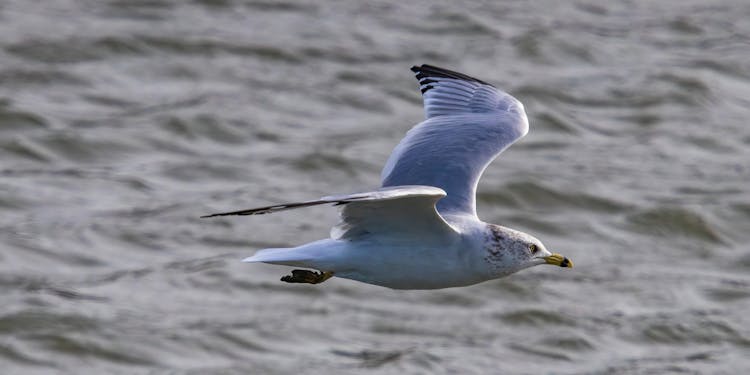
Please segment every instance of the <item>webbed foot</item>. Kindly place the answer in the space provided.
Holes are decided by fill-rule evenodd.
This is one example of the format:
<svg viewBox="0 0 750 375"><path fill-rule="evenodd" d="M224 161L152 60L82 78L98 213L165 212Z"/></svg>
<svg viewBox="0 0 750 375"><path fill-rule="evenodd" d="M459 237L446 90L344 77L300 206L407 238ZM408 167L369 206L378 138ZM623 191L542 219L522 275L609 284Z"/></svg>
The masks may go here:
<svg viewBox="0 0 750 375"><path fill-rule="evenodd" d="M307 270L293 270L291 275L282 276L281 281L292 283L301 283L318 284L323 282L327 280L332 277L334 273L329 271L323 272L318 272Z"/></svg>

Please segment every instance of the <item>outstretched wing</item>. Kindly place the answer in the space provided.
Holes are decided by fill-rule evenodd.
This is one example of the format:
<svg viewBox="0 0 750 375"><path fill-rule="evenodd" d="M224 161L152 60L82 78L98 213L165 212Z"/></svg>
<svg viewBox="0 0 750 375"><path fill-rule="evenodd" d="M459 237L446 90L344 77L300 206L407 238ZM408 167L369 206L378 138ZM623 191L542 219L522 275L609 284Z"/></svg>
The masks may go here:
<svg viewBox="0 0 750 375"><path fill-rule="evenodd" d="M437 210L443 214L468 214L476 216L475 195L478 181L485 168L500 153L528 132L528 121L522 104L511 96L482 81L457 72L428 65L411 67L420 83L427 119L411 129L391 154L381 174L382 187L405 185L424 185L442 188L448 195L437 203Z"/></svg>
<svg viewBox="0 0 750 375"><path fill-rule="evenodd" d="M297 208L326 204L342 205L341 212L341 222L332 229L331 236L336 239L350 239L366 236L386 235L394 240L401 236L420 239L420 241L443 240L456 233L455 229L443 219L436 209L436 202L447 195L443 190L432 186L393 186L369 192L338 196L328 196L315 200L275 205L243 210L206 215L202 218L233 215L259 215Z"/></svg>

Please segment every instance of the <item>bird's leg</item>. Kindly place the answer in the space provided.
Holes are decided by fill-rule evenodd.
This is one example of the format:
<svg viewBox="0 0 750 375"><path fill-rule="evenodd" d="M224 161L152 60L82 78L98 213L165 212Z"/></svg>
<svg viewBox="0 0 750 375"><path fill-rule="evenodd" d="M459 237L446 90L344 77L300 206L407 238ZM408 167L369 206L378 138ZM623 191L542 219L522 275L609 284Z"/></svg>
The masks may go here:
<svg viewBox="0 0 750 375"><path fill-rule="evenodd" d="M292 283L301 283L318 284L323 282L332 277L334 273L330 271L321 272L317 272L308 270L293 270L291 275L282 276L281 281Z"/></svg>

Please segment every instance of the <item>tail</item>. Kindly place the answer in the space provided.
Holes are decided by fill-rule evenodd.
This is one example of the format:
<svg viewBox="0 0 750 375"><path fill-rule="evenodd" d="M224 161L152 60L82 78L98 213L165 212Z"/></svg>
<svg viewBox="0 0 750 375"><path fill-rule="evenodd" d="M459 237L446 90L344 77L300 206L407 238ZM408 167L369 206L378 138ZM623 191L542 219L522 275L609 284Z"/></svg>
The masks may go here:
<svg viewBox="0 0 750 375"><path fill-rule="evenodd" d="M340 246L339 241L327 239L306 244L298 247L290 248L272 248L260 250L250 257L243 259L243 262L260 262L281 265L321 269L329 269L332 265L330 260L334 257Z"/></svg>
<svg viewBox="0 0 750 375"><path fill-rule="evenodd" d="M250 257L243 259L242 262L247 262L251 263L256 262L302 267L310 267L307 263L304 254L301 254L298 248L269 248L260 250Z"/></svg>

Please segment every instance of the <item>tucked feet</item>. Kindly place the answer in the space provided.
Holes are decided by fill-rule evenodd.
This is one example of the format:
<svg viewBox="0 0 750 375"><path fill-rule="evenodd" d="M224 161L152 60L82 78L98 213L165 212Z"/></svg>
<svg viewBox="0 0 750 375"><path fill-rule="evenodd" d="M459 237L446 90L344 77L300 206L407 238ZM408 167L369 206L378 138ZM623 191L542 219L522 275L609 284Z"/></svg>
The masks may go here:
<svg viewBox="0 0 750 375"><path fill-rule="evenodd" d="M324 272L318 272L307 270L293 270L291 275L282 276L281 281L292 283L301 283L318 284L323 282L333 276L333 272L328 271Z"/></svg>

